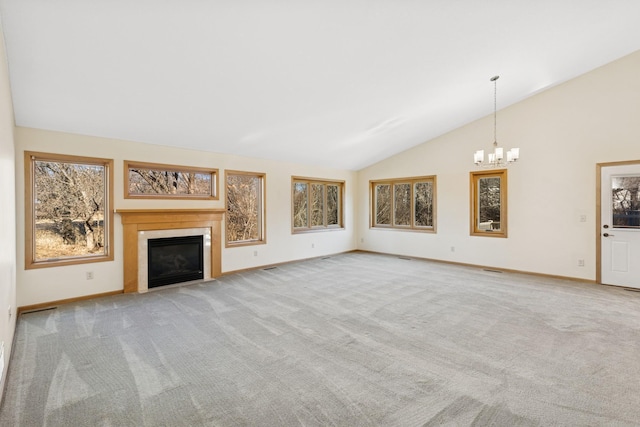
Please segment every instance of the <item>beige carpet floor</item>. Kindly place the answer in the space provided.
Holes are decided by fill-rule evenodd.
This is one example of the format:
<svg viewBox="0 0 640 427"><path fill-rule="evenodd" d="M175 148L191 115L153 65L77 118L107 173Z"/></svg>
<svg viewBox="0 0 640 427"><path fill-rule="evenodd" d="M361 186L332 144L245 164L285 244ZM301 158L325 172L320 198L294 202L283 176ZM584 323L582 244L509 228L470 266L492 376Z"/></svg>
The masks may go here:
<svg viewBox="0 0 640 427"><path fill-rule="evenodd" d="M640 293L605 286L506 273L365 253L351 253L226 276L211 282L91 300L20 316L0 421L1 426L513 426L640 426Z"/></svg>

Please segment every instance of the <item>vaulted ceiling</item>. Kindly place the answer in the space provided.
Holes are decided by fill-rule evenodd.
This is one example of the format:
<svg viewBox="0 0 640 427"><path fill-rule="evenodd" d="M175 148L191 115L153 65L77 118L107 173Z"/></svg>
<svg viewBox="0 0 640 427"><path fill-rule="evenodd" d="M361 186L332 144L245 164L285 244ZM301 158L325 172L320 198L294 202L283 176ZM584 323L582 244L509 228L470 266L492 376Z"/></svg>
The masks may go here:
<svg viewBox="0 0 640 427"><path fill-rule="evenodd" d="M498 74L498 109L640 49L640 0L623 0L241 0L0 0L0 9L7 51L16 125L218 152L357 170L493 112L493 76Z"/></svg>

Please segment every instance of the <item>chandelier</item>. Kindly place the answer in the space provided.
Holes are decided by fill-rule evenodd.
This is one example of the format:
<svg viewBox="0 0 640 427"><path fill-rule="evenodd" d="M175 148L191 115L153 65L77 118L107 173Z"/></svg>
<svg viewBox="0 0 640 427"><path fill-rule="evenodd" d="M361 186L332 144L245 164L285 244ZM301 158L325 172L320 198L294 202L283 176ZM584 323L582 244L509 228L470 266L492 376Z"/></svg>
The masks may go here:
<svg viewBox="0 0 640 427"><path fill-rule="evenodd" d="M494 82L494 132L493 153L488 153L488 158L485 163L485 159L484 150L477 150L474 154L474 163L478 166L489 168L503 167L517 161L519 157L519 148L512 148L506 152L506 160L504 150L502 147L498 147L497 138L497 81L500 76L495 76L490 79L490 81Z"/></svg>

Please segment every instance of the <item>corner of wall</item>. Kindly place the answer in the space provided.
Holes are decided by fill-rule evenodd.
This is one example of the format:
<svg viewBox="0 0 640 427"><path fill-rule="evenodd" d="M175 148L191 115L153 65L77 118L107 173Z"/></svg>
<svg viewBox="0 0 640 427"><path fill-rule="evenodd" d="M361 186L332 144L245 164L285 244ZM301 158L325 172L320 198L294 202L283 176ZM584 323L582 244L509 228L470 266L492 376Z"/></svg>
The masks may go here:
<svg viewBox="0 0 640 427"><path fill-rule="evenodd" d="M16 237L15 232L16 228L15 156L15 148L14 131L15 125L7 60L2 23L2 18L0 14L0 95L0 139L0 207L0 264L0 399L3 393L8 371L10 357L16 325Z"/></svg>

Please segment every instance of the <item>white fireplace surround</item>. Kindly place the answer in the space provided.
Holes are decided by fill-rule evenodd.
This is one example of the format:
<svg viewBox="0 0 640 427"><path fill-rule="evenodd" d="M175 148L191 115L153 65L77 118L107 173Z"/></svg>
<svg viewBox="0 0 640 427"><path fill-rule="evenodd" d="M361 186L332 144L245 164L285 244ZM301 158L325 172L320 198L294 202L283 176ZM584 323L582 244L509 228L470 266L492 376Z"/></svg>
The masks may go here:
<svg viewBox="0 0 640 427"><path fill-rule="evenodd" d="M203 280L208 280L212 278L211 273L211 228L188 228L186 229L172 229L158 230L138 231L138 292L143 293L149 291L148 282L148 241L151 239L192 236L203 236ZM151 288L151 290L164 288L163 287Z"/></svg>

